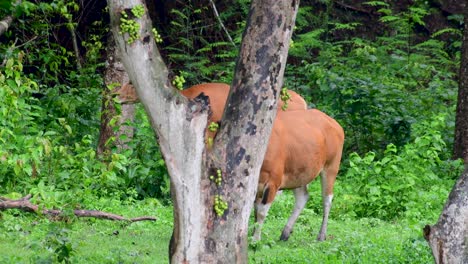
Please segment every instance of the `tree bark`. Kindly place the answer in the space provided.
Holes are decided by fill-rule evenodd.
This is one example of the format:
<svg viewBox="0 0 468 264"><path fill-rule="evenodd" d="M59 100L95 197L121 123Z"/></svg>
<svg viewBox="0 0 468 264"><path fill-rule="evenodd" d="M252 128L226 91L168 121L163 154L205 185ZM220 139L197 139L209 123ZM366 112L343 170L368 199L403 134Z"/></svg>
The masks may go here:
<svg viewBox="0 0 468 264"><path fill-rule="evenodd" d="M438 221L434 226L427 225L424 229L424 236L430 245L436 264L463 264L468 263L468 168L466 168L464 172L460 177L451 192Z"/></svg>
<svg viewBox="0 0 468 264"><path fill-rule="evenodd" d="M139 97L145 108L158 139L171 179L171 191L174 207L174 228L170 250L171 263L247 263L247 239L248 221L252 207L260 170L276 111L288 49L299 1L290 0L286 1L262 0L253 1L236 68L236 72L219 132L210 151L206 149L204 136L208 117L208 98L202 95L190 101L183 97L171 86L167 76L168 72L152 37L151 22L146 14L137 18L131 11L137 6L144 5L142 0L108 0L113 34L122 53L123 62L133 84L137 90ZM140 25L135 41L131 41L127 33L121 34L119 25L123 13ZM210 180L210 175L222 178L219 182Z"/></svg>
<svg viewBox="0 0 468 264"><path fill-rule="evenodd" d="M462 48L461 57L460 69L459 74L459 86L457 106L456 115L455 132L454 149L454 159L462 158L465 164L468 164L468 4L465 3L464 10L464 28Z"/></svg>

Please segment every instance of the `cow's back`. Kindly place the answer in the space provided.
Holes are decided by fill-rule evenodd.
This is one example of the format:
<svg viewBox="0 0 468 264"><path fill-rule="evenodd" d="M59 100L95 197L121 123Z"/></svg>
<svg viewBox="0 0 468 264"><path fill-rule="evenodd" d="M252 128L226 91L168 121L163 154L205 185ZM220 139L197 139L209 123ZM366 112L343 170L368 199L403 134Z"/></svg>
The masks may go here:
<svg viewBox="0 0 468 264"><path fill-rule="evenodd" d="M186 89L180 92L189 99L193 99L199 95L203 92L207 96L210 98L210 105L212 113L212 117L210 118L210 122L212 121L217 122L221 120L229 92L230 88L229 84L221 83L202 83L204 84L199 84ZM307 105L305 101L300 95L293 91L289 90L290 100L288 100L288 104L287 111L299 110L303 110L307 108ZM281 108L284 103L280 100L278 103L278 107Z"/></svg>
<svg viewBox="0 0 468 264"><path fill-rule="evenodd" d="M262 170L263 172L267 172L268 176L264 173L264 180L261 175L260 182L265 181L274 181L279 188L284 189L290 189L305 185L309 182L313 180L324 167L331 164L339 164L344 140L344 133L342 127L333 119L319 110L313 109L309 110L287 111L278 111L271 135Z"/></svg>

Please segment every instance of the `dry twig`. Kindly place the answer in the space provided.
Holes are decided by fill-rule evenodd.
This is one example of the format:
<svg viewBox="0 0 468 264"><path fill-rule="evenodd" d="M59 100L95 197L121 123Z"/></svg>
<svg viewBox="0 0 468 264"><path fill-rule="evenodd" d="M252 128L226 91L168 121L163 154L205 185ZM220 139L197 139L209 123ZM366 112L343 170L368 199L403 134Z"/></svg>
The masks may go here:
<svg viewBox="0 0 468 264"><path fill-rule="evenodd" d="M155 217L145 216L133 218L126 218L122 216L118 215L97 210L73 210L74 215L77 217L89 217L103 219L119 221L137 222L138 221L153 221L157 220ZM11 209L19 209L23 211L30 212L39 213L39 206L31 203L30 200L31 196L30 194L26 196L16 200L12 200L4 197L0 197L0 211ZM40 212L44 215L52 217L67 217L62 210L50 209L44 209Z"/></svg>

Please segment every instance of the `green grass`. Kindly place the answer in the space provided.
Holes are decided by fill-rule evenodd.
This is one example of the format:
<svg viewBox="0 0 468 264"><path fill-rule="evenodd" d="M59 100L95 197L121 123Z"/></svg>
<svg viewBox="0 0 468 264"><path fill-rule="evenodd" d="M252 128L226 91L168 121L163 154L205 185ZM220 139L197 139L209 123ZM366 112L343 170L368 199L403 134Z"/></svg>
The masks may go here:
<svg viewBox="0 0 468 264"><path fill-rule="evenodd" d="M163 207L143 209L142 206L123 206L119 208L113 208L116 212L131 217L146 215L158 216L158 222L138 222L128 225L118 222L103 220L82 218L69 223L53 222L28 214L13 216L8 213L3 215L3 219L0 223L0 263L49 263L54 254L52 249L47 248L50 244L47 240L47 234L53 230L64 228L68 230L67 236L72 246L71 263L168 263L168 243L172 230L172 207ZM61 234L55 230L54 234Z"/></svg>
<svg viewBox="0 0 468 264"><path fill-rule="evenodd" d="M403 222L390 223L374 218L352 219L344 217L330 219L328 227L328 240L320 243L315 240L322 221L321 212L315 212L311 209L306 208L300 216L288 241L278 241L282 230L293 207L293 198L290 192L277 197L276 201L272 206L263 229L261 242L250 245L249 258L251 263L433 263L431 254L426 242L422 237L422 224L410 226Z"/></svg>
<svg viewBox="0 0 468 264"><path fill-rule="evenodd" d="M0 263L54 263L52 260L56 246L51 246L50 237L66 237L72 248L71 263L168 263L168 245L172 229L172 207L139 203L134 205L115 205L110 211L130 217L150 215L159 217L157 222L139 222L128 225L112 221L92 219L77 219L70 223L53 222L31 214L14 211L2 212L0 224ZM307 208L299 218L288 242L279 241L279 237L292 207L293 196L287 192L277 197L264 226L262 241L250 244L249 255L250 263L433 263L427 244L421 236L421 225L409 226L402 221L391 223L376 219L351 219L344 217L340 219L332 218L329 223L328 233L329 239L324 242L316 242L317 233L321 223L321 213ZM55 235L48 235L51 231Z"/></svg>

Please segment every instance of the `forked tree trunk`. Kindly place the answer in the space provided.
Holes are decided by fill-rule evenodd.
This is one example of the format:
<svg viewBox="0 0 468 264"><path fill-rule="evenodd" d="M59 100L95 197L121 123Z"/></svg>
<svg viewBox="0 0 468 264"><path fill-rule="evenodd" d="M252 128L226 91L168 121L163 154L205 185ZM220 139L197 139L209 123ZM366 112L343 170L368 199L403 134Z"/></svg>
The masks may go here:
<svg viewBox="0 0 468 264"><path fill-rule="evenodd" d="M262 0L252 1L247 27L244 36L231 90L220 129L211 149L206 149L204 136L207 125L207 98L201 95L193 101L188 101L171 86L167 78L167 69L153 40L151 22L145 13L140 19L130 12L137 6L143 5L143 0L108 0L113 32L117 43L123 54L123 62L133 84L136 88L140 99L144 105L156 134L170 174L172 195L174 207L174 230L171 242L170 257L172 263L247 263L247 241L248 221L252 207L260 170L276 110L288 49L299 1L290 0L286 1ZM123 20L134 20L140 25L136 41L128 43L128 33L121 35L119 26L122 13L128 14ZM211 175L222 180L216 182L210 179Z"/></svg>
<svg viewBox="0 0 468 264"><path fill-rule="evenodd" d="M468 4L465 3L464 27L463 40L462 47L460 68L459 75L459 87L457 107L456 114L455 137L454 146L454 159L462 158L467 165L468 163Z"/></svg>

